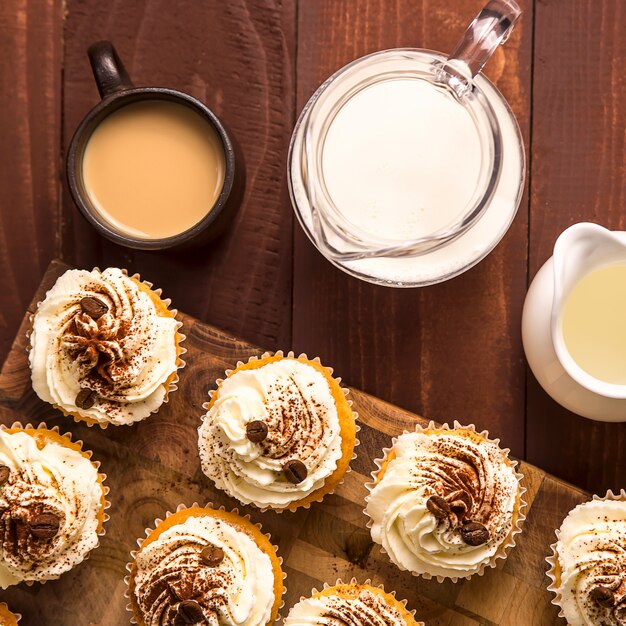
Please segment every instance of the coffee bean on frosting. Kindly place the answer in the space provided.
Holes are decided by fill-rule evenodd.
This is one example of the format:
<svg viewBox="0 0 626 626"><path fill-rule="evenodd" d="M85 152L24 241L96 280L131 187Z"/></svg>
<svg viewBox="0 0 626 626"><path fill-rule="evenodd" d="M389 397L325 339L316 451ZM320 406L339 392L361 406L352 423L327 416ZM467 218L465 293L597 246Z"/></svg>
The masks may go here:
<svg viewBox="0 0 626 626"><path fill-rule="evenodd" d="M4 465L0 465L0 486L1 486L7 482L9 478L10 474L10 468Z"/></svg>
<svg viewBox="0 0 626 626"><path fill-rule="evenodd" d="M593 588L590 593L590 597L599 605L605 608L612 608L615 604L615 598L614 594L612 590L606 587L600 585Z"/></svg>
<svg viewBox="0 0 626 626"><path fill-rule="evenodd" d="M267 438L268 434L268 427L266 423L260 420L256 420L249 422L246 426L246 435L249 440L254 443L259 443L263 441Z"/></svg>
<svg viewBox="0 0 626 626"><path fill-rule="evenodd" d="M56 536L60 527L60 520L58 516L52 513L43 513L33 517L29 522L29 526L31 535L39 539L50 539Z"/></svg>
<svg viewBox="0 0 626 626"><path fill-rule="evenodd" d="M428 510L432 513L434 517L441 520L447 518L451 511L450 506L443 497L436 495L430 497L427 501L426 505Z"/></svg>
<svg viewBox="0 0 626 626"><path fill-rule="evenodd" d="M95 403L97 397L97 393L93 390L86 388L82 388L76 397L75 403L78 408L83 409L88 409L92 408Z"/></svg>
<svg viewBox="0 0 626 626"><path fill-rule="evenodd" d="M478 546L487 542L490 538L490 534L487 528L483 524L476 522L471 522L471 521L464 524L460 529L461 537L466 544L473 546Z"/></svg>
<svg viewBox="0 0 626 626"><path fill-rule="evenodd" d="M294 484L299 484L307 478L308 471L304 463L299 460L295 459L287 462L283 467L284 474L288 481Z"/></svg>
<svg viewBox="0 0 626 626"><path fill-rule="evenodd" d="M193 600L184 600L177 605L177 614L178 622L184 624L193 624L204 623L204 613L200 604Z"/></svg>
<svg viewBox="0 0 626 626"><path fill-rule="evenodd" d="M99 299L94 297L89 296L81 299L80 301L80 305L84 313L88 314L93 320L97 320L109 311L109 307Z"/></svg>
<svg viewBox="0 0 626 626"><path fill-rule="evenodd" d="M200 554L201 561L206 565L210 567L214 567L220 564L223 560L225 555L223 549L217 546L208 545L202 550Z"/></svg>

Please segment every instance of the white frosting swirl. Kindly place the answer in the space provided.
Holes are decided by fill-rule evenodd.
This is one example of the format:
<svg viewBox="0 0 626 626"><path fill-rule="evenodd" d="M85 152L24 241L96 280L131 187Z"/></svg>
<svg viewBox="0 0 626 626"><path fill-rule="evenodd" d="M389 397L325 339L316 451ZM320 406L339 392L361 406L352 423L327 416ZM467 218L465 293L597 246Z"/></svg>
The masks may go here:
<svg viewBox="0 0 626 626"><path fill-rule="evenodd" d="M93 464L76 450L51 442L39 449L34 437L22 431L10 434L0 429L0 464L10 469L8 481L0 486L0 587L4 588L25 581L42 581L56 578L82 561L90 550L98 545L98 515L102 506L102 488L98 481L98 472ZM52 539L42 539L31 536L27 526L34 516L43 513L53 513L61 522L59 530Z"/></svg>
<svg viewBox="0 0 626 626"><path fill-rule="evenodd" d="M338 595L317 595L311 598L300 600L290 611L285 621L285 626L336 626L340 624L344 626L406 626L406 621L397 609L389 605L382 596L367 589L362 589L356 596L351 598Z"/></svg>
<svg viewBox="0 0 626 626"><path fill-rule="evenodd" d="M561 596L561 608L570 626L626 626L626 501L594 500L578 506L571 511L562 524L556 546L560 583L558 590ZM603 606L594 599L593 590L601 585L613 593L613 607Z"/></svg>
<svg viewBox="0 0 626 626"><path fill-rule="evenodd" d="M204 418L199 430L199 446L203 472L219 487L246 505L252 503L259 507L285 508L291 503L305 497L323 486L324 482L335 470L342 454L340 426L337 409L329 384L324 375L312 366L296 359L285 358L264 365L260 368L240 370L225 379L219 387L214 404ZM282 468L288 460L301 460L307 468L307 476L301 483L293 484L286 479ZM263 421L268 427L268 436L262 443L253 443L246 437L246 424L255 420Z"/></svg>
<svg viewBox="0 0 626 626"><path fill-rule="evenodd" d="M136 557L136 566L134 596L146 626L168 626L174 624L180 602L188 599L199 604L204 620L196 623L214 626L264 626L270 622L275 601L273 568L270 557L246 534L220 518L206 515L189 517L184 522L168 528L153 541L140 549ZM216 546L224 551L224 559L217 565L205 565L201 559L201 551L208 546Z"/></svg>
<svg viewBox="0 0 626 626"><path fill-rule="evenodd" d="M371 533L373 540L381 545L398 567L417 573L445 577L464 577L476 572L494 556L502 543L511 533L519 486L515 471L497 445L482 438L478 441L454 431L441 431L427 434L422 432L405 433L398 438L393 448L396 456L387 464L384 474L368 496L366 511L372 521ZM460 527L469 520L484 525L489 533L489 540L479 545L468 545L461 536ZM450 508L450 513L441 520L428 509L427 502L432 496L443 498Z"/></svg>
<svg viewBox="0 0 626 626"><path fill-rule="evenodd" d="M77 413L101 423L128 424L141 420L159 408L166 396L165 382L177 370L177 355L176 336L178 324L173 317L158 314L153 299L134 281L117 268L109 268L103 271L69 270L60 277L39 306L34 317L29 358L31 367L33 388L41 399L71 413ZM108 312L95 320L81 308L80 300L86 297L96 298L108 307ZM92 408L77 408L76 399L81 389L92 389L98 394Z"/></svg>

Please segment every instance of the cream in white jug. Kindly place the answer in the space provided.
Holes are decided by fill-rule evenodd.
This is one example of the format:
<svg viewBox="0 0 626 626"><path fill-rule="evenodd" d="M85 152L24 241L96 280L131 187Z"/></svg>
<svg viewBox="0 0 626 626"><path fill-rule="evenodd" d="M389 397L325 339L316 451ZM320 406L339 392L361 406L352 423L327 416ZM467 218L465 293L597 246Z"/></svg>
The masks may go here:
<svg viewBox="0 0 626 626"><path fill-rule="evenodd" d="M626 385L626 264L606 266L595 270L584 276L572 289L565 301L561 315L561 329L565 345L570 355L579 366L594 378L613 384Z"/></svg>

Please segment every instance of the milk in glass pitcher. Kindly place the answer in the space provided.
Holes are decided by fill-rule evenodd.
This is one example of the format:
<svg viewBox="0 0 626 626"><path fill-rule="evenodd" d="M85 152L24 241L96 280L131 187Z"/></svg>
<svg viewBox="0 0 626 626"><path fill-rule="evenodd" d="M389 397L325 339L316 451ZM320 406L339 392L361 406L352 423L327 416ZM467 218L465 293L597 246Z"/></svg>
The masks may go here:
<svg viewBox="0 0 626 626"><path fill-rule="evenodd" d="M451 56L424 49L392 49L365 56L340 69L320 86L302 111L292 137L289 159L289 182L292 204L303 229L323 255L344 271L369 282L400 287L422 286L443 281L463 272L483 259L502 238L515 216L523 188L525 169L524 153L518 125L502 95L480 71L488 59L508 37L521 12L514 0L490 0L468 29Z"/></svg>
<svg viewBox="0 0 626 626"><path fill-rule="evenodd" d="M524 347L529 364L537 380L549 395L566 408L585 417L605 421L626 421L626 232L615 232L592 223L578 223L565 230L556 241L553 254L536 275L527 294L523 312L522 333Z"/></svg>

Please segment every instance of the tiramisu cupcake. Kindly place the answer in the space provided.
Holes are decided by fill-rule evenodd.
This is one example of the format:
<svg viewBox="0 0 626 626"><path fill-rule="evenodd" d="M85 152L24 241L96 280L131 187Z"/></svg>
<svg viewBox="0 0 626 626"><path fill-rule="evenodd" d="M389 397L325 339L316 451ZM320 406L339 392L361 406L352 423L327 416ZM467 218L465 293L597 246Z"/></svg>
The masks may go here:
<svg viewBox="0 0 626 626"><path fill-rule="evenodd" d="M199 430L199 446L202 469L216 486L245 504L252 504L262 509L293 510L319 500L337 486L348 469L356 443L356 418L346 397L346 392L332 376L332 371L303 355L296 358L292 353L285 357L281 352L240 364L223 379L218 381Z"/></svg>
<svg viewBox="0 0 626 626"><path fill-rule="evenodd" d="M497 440L490 440L486 432L478 433L471 427L463 427L455 422L454 427L436 427L432 422L428 427L405 433L396 439L381 461L376 462L380 469L373 474L373 483L368 485L366 513L370 518L371 535L399 568L427 578L452 579L466 578L476 573L481 574L486 566L495 566L495 560L505 556L505 550L514 544L513 536L520 531L524 490L520 485L521 476L515 472L515 464L508 457L508 451L500 448Z"/></svg>
<svg viewBox="0 0 626 626"><path fill-rule="evenodd" d="M169 301L161 300L159 291L151 290L151 285L115 267L103 271L69 270L61 276L39 305L33 319L30 337L30 361L33 388L41 399L52 404L66 414L91 424L97 423L102 426L135 423L158 410L177 382L177 368L182 367L180 342L184 337L178 332L181 325L175 318L175 312L168 309Z"/></svg>
<svg viewBox="0 0 626 626"><path fill-rule="evenodd" d="M129 567L128 590L134 621L141 626L178 626L182 624L244 626L267 626L277 619L284 589L281 562L268 536L264 535L260 528L238 514L195 505L190 508L181 508L163 521L157 520L155 530L149 530Z"/></svg>
<svg viewBox="0 0 626 626"><path fill-rule="evenodd" d="M557 594L553 602L560 607L560 616L565 618L570 626L626 626L626 491L616 495L609 491L604 498L595 497L592 501L578 505L568 514L557 533L557 541L552 547L552 555L548 560L551 566L548 574L552 581L549 590Z"/></svg>
<svg viewBox="0 0 626 626"><path fill-rule="evenodd" d="M13 614L5 603L0 603L0 626L17 626L21 618L19 614Z"/></svg>
<svg viewBox="0 0 626 626"><path fill-rule="evenodd" d="M355 626L423 626L422 622L416 622L413 612L407 610L405 601L397 601L394 594L385 592L382 588L371 585L369 581L360 585L354 579L349 583L338 582L333 586L327 586L321 591L314 590L311 597L301 599L290 611L284 626L333 626L340 624Z"/></svg>
<svg viewBox="0 0 626 626"><path fill-rule="evenodd" d="M0 430L0 587L4 589L24 581L30 584L55 579L83 561L98 544L105 520L106 496L107 490L103 485L104 475L99 474L97 465L90 460L90 453L84 452L79 444L53 430L16 426Z"/></svg>

